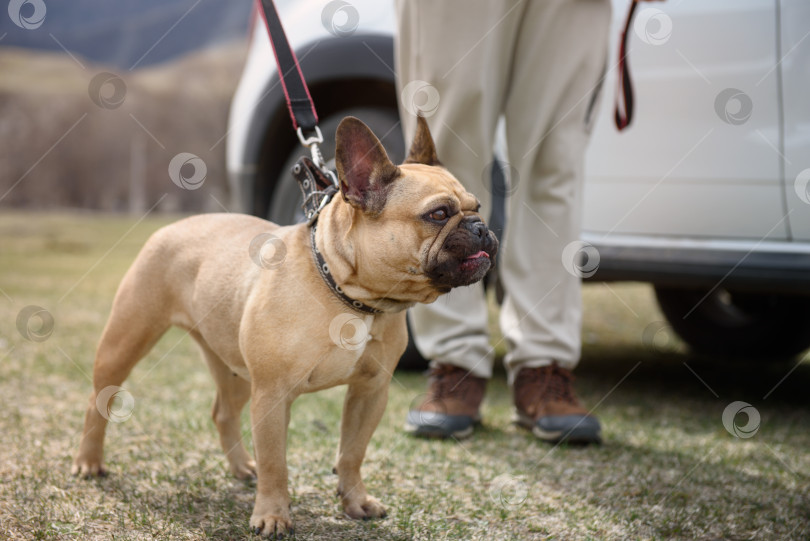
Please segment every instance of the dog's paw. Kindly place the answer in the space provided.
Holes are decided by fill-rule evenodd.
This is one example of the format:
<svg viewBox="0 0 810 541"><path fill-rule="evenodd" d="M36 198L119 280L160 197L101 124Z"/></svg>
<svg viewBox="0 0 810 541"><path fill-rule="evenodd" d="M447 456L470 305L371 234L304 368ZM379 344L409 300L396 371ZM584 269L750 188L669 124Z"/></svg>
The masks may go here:
<svg viewBox="0 0 810 541"><path fill-rule="evenodd" d="M373 497L366 494L364 497L355 499L344 499L343 505L345 514L353 519L361 519L366 520L374 518L384 518L387 514L386 508L382 505L380 501Z"/></svg>
<svg viewBox="0 0 810 541"><path fill-rule="evenodd" d="M255 534L269 537L273 539L280 539L291 538L295 536L293 525L289 514L281 515L268 514L260 515L254 514L250 520L250 525L251 529Z"/></svg>
<svg viewBox="0 0 810 541"><path fill-rule="evenodd" d="M89 460L84 460L77 458L71 468L71 474L75 476L79 476L83 478L99 477L103 477L107 475L107 471L103 467L101 461Z"/></svg>
<svg viewBox="0 0 810 541"><path fill-rule="evenodd" d="M256 462L252 460L245 461L247 462L236 464L231 464L230 468L232 473L237 479L244 480L252 480L257 478Z"/></svg>

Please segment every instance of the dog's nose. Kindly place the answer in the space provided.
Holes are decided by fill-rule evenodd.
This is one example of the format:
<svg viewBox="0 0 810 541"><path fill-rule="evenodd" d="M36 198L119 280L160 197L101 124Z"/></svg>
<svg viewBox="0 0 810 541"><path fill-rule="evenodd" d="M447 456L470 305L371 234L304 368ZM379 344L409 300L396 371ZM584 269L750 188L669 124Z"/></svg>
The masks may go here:
<svg viewBox="0 0 810 541"><path fill-rule="evenodd" d="M468 230L474 234L478 237L482 238L488 233L488 229L486 225L480 217L476 216L467 216L462 221L462 225Z"/></svg>

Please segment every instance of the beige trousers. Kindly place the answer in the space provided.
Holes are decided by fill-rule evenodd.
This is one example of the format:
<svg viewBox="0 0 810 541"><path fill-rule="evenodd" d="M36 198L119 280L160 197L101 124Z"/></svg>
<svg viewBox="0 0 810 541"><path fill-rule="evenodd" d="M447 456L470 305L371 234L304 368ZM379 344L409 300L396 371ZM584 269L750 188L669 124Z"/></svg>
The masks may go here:
<svg viewBox="0 0 810 541"><path fill-rule="evenodd" d="M407 140L414 134L416 110L423 110L436 142L439 159L482 202L482 214L488 217L491 206L490 174L497 122L504 116L511 183L507 191L507 224L499 251L501 278L507 295L500 313L500 326L509 350L505 361L511 384L519 368L541 366L554 361L571 370L579 361L581 324L581 279L563 259L580 236L584 156L606 63L610 0L397 0L398 32L396 54L401 113ZM492 375L493 351L488 337L487 306L481 283L452 291L431 305L419 305L409 313L417 346L427 359L468 369L477 376L488 378Z"/></svg>

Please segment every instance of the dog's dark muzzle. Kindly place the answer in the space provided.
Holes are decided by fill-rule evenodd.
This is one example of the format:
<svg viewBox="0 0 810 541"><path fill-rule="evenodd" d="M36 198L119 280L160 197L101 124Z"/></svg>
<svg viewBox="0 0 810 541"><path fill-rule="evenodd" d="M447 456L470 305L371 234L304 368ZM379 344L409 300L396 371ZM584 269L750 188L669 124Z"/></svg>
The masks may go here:
<svg viewBox="0 0 810 541"><path fill-rule="evenodd" d="M434 283L443 291L448 291L452 288L472 284L482 279L493 265L498 246L498 242L495 236L479 216L471 215L462 219L456 228L446 238L439 258L434 268L428 273Z"/></svg>
<svg viewBox="0 0 810 541"><path fill-rule="evenodd" d="M466 217L461 221L460 226L465 228L476 236L482 238L489 232L487 226L480 217L472 215Z"/></svg>
<svg viewBox="0 0 810 541"><path fill-rule="evenodd" d="M459 228L463 228L471 234L473 239L478 239L480 243L476 251L485 251L493 261L498 248L498 242L493 232L489 230L485 222L478 216L472 215L464 218L459 225Z"/></svg>

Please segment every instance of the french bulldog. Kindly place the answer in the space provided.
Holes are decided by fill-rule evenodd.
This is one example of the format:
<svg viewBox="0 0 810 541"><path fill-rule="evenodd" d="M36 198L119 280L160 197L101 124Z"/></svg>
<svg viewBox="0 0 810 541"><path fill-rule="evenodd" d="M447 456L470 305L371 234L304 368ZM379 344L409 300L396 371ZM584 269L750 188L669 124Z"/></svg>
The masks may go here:
<svg viewBox="0 0 810 541"><path fill-rule="evenodd" d="M103 445L108 416L105 401L172 324L186 330L198 343L217 386L212 416L232 473L241 480L256 477L257 495L249 526L258 533L274 536L292 532L285 450L291 403L301 394L347 384L335 470L338 476L338 491L345 514L355 519L385 516L385 507L367 492L359 472L368 443L384 412L391 375L407 344L406 309L416 303L430 303L453 288L482 280L494 261L498 243L481 218L477 199L439 162L428 125L422 116L406 162L393 165L379 140L362 121L349 116L340 123L336 136L336 167L340 193L321 210L314 233L306 223L283 227L255 217L235 214L207 214L187 218L158 230L147 242L121 282L96 353L91 394L82 437L72 472L85 477L104 474ZM249 400L255 460L247 452L240 436L240 412ZM248 248L260 238L266 248L259 258Z"/></svg>

